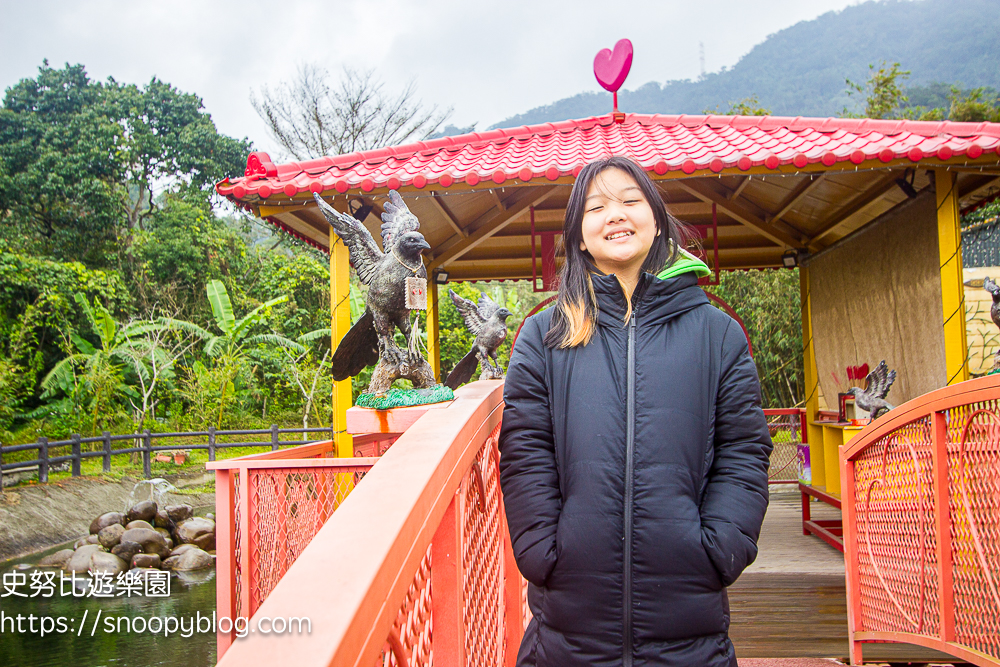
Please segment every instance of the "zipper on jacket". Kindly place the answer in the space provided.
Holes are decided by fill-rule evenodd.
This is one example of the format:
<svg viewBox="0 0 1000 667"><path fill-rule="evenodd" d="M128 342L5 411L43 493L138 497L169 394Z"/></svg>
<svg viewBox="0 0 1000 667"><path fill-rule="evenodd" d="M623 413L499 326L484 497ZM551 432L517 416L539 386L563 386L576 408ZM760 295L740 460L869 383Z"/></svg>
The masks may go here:
<svg viewBox="0 0 1000 667"><path fill-rule="evenodd" d="M633 494L633 465L635 418L635 342L636 318L633 312L629 322L627 357L627 406L625 476L625 490L623 520L624 525L623 580L623 663L624 667L631 667L633 663L632 620L632 558Z"/></svg>

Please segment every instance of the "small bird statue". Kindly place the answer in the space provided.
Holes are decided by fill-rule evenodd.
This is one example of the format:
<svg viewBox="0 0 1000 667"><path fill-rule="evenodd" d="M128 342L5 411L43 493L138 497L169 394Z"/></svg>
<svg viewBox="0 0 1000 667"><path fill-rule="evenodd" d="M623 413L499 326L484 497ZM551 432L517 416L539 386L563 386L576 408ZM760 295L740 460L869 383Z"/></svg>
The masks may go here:
<svg viewBox="0 0 1000 667"><path fill-rule="evenodd" d="M430 247L419 230L419 221L409 210L397 192L391 190L382 215L381 235L385 251L380 250L369 231L354 217L337 211L314 193L314 198L334 231L348 248L351 261L361 282L369 287L365 312L342 339L332 358L333 378L338 381L356 375L367 366L378 363L367 393L381 394L388 390L394 379L402 377L412 380L416 389L435 385L429 365L419 352L411 334L409 284L413 278L423 285L423 296L426 300L426 271L422 261L422 252ZM409 342L409 349L405 352L397 347L393 339L396 326Z"/></svg>
<svg viewBox="0 0 1000 667"><path fill-rule="evenodd" d="M992 295L993 302L990 311L991 320L1000 328L1000 286L988 276L983 279L983 288ZM1000 369L1000 350L998 350L995 355L991 374Z"/></svg>
<svg viewBox="0 0 1000 667"><path fill-rule="evenodd" d="M983 279L983 288L992 295L993 301L990 311L991 320L1000 328L1000 286L988 276Z"/></svg>
<svg viewBox="0 0 1000 667"><path fill-rule="evenodd" d="M478 305L449 289L450 297L463 318L467 328L475 337L472 348L450 373L444 384L453 390L470 380L476 368L477 362L483 364L480 379L503 379L504 374L497 359L497 350L507 336L506 319L512 314L508 309L500 307L485 293L480 294Z"/></svg>
<svg viewBox="0 0 1000 667"><path fill-rule="evenodd" d="M889 370L884 359L866 377L866 386L864 390L854 387L848 390L855 398L857 406L869 413L869 424L881 415L895 408L884 399L896 378L896 370Z"/></svg>

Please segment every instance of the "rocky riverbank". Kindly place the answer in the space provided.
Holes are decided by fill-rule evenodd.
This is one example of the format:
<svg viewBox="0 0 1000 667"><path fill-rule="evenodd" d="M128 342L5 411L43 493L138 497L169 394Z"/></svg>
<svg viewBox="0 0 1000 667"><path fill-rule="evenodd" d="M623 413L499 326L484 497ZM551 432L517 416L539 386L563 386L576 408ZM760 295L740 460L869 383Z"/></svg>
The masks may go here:
<svg viewBox="0 0 1000 667"><path fill-rule="evenodd" d="M102 478L82 477L43 484L9 488L0 492L0 561L35 553L89 533L94 516L113 510L124 511L130 503L137 480L125 478L119 481L110 481ZM194 507L214 506L214 493L205 489L215 481L211 473L199 472L194 474L166 478L179 492L164 493L160 505L190 505Z"/></svg>

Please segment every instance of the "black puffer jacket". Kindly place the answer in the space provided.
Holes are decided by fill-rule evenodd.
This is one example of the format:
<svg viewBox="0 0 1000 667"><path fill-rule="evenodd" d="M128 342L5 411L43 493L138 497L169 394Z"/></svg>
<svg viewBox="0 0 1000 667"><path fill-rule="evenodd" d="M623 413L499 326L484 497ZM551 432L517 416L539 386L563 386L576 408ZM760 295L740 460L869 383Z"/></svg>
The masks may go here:
<svg viewBox="0 0 1000 667"><path fill-rule="evenodd" d="M500 479L517 565L529 582L529 606L534 616L522 642L517 665L551 667L631 665L736 666L736 659L728 637L729 611L726 589L756 557L756 543L768 501L767 466L772 445L761 406L759 382L743 331L734 320L711 305L691 273L667 281L645 274L636 290L632 323L624 326L625 298L614 276L593 277L600 310L598 331L587 346L553 351L542 343L552 315L549 310L527 320L515 343L505 385L505 408L500 439Z"/></svg>

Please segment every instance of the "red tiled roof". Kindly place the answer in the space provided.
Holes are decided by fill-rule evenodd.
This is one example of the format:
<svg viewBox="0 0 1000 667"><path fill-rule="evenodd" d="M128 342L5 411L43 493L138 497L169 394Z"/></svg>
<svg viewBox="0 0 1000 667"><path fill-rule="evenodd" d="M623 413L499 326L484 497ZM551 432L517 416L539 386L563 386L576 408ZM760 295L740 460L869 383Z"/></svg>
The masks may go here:
<svg viewBox="0 0 1000 667"><path fill-rule="evenodd" d="M831 167L839 162L891 161L905 158L915 163L927 158L945 160L978 158L986 151L1000 152L1000 124L830 118L660 115L628 114L624 123L617 124L608 116L487 131L274 166L266 153L251 154L245 177L219 183L216 191L238 201L251 194L264 199L280 193L290 197L298 193L361 190L410 186L420 189L436 183L445 188L460 180L472 186L490 180L499 185L511 180L553 179L577 174L585 163L613 154L629 155L654 173L737 170L746 171L759 166L772 170L788 164L800 169L817 162Z"/></svg>

